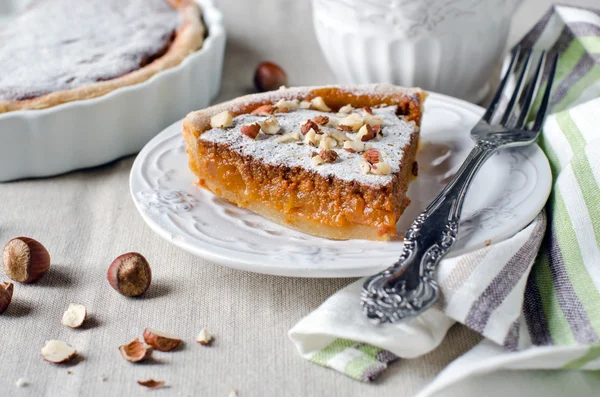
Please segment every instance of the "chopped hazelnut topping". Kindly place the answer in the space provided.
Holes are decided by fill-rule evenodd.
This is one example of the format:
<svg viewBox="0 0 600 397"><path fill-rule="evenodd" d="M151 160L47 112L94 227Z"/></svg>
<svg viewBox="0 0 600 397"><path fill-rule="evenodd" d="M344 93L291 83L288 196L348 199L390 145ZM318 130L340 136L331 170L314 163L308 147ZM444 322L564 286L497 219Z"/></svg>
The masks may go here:
<svg viewBox="0 0 600 397"><path fill-rule="evenodd" d="M379 163L381 160L380 152L375 149L369 149L362 154L364 160L371 164Z"/></svg>
<svg viewBox="0 0 600 397"><path fill-rule="evenodd" d="M284 143L298 141L302 138L301 137L300 133L296 132L289 132L291 133L284 134L276 138L275 137L275 142L280 143Z"/></svg>
<svg viewBox="0 0 600 397"><path fill-rule="evenodd" d="M308 101L307 101L304 100L299 103L299 108L302 109L310 109L311 105L312 104Z"/></svg>
<svg viewBox="0 0 600 397"><path fill-rule="evenodd" d="M351 131L357 131L364 125L364 120L362 116L356 113L353 113L342 119L337 123L341 129L346 131L348 126Z"/></svg>
<svg viewBox="0 0 600 397"><path fill-rule="evenodd" d="M324 161L321 156L317 155L311 158L311 164L314 166L318 166L324 164Z"/></svg>
<svg viewBox="0 0 600 397"><path fill-rule="evenodd" d="M383 135L382 128L382 126L380 125L374 125L376 126L372 126L373 130L374 131L376 135Z"/></svg>
<svg viewBox="0 0 600 397"><path fill-rule="evenodd" d="M261 129L260 125L257 123L252 123L248 124L245 124L241 126L240 132L244 135L252 139L256 139Z"/></svg>
<svg viewBox="0 0 600 397"><path fill-rule="evenodd" d="M368 174L371 170L371 166L368 162L364 161L361 161L360 166L361 169L364 174Z"/></svg>
<svg viewBox="0 0 600 397"><path fill-rule="evenodd" d="M319 96L314 98L311 101L311 107L316 110L327 112L331 112L331 109L327 106L322 97Z"/></svg>
<svg viewBox="0 0 600 397"><path fill-rule="evenodd" d="M305 135L304 139L304 143L309 145L316 146L317 142L317 134L311 127Z"/></svg>
<svg viewBox="0 0 600 397"><path fill-rule="evenodd" d="M365 144L361 142L347 141L343 143L343 148L347 151L352 153L363 152L365 149Z"/></svg>
<svg viewBox="0 0 600 397"><path fill-rule="evenodd" d="M322 126L328 124L329 120L329 117L321 115L319 115L314 118L314 122L319 125Z"/></svg>
<svg viewBox="0 0 600 397"><path fill-rule="evenodd" d="M275 107L269 104L267 104L265 105L260 106L252 111L251 114L264 116L268 116L274 113L275 111Z"/></svg>
<svg viewBox="0 0 600 397"><path fill-rule="evenodd" d="M271 135L277 134L280 130L281 128L278 121L276 117L272 116L270 116L265 120L261 122L258 122L262 131L266 134Z"/></svg>
<svg viewBox="0 0 600 397"><path fill-rule="evenodd" d="M327 125L328 127L333 128L338 128L338 119L331 117L330 116Z"/></svg>
<svg viewBox="0 0 600 397"><path fill-rule="evenodd" d="M277 112L287 113L291 110L297 110L299 107L299 101L296 99L292 100L288 100L280 99L275 105L276 110L277 108Z"/></svg>
<svg viewBox="0 0 600 397"><path fill-rule="evenodd" d="M370 125L372 126L381 125L383 124L383 120L381 117L373 115L366 113L363 114L364 121L365 123Z"/></svg>
<svg viewBox="0 0 600 397"><path fill-rule="evenodd" d="M360 141L365 142L373 139L377 136L375 132L371 126L367 124L364 124L360 129L356 135L355 138L356 141Z"/></svg>
<svg viewBox="0 0 600 397"><path fill-rule="evenodd" d="M339 109L339 113L346 114L350 114L353 110L353 109L352 105L348 104Z"/></svg>
<svg viewBox="0 0 600 397"><path fill-rule="evenodd" d="M301 126L301 130L302 134L306 135L310 129L312 129L316 132L314 133L319 133L319 126L312 120L306 120Z"/></svg>
<svg viewBox="0 0 600 397"><path fill-rule="evenodd" d="M212 128L227 128L232 126L233 124L233 117L231 113L227 111L223 111L223 112L217 114L212 117L211 116L210 124Z"/></svg>
<svg viewBox="0 0 600 397"><path fill-rule="evenodd" d="M320 140L319 147L322 149L330 149L334 148L337 144L337 142L334 138L327 136L322 136Z"/></svg>
<svg viewBox="0 0 600 397"><path fill-rule="evenodd" d="M321 151L319 155L325 163L332 163L336 161L338 157L337 153L333 150L329 149L326 149Z"/></svg>
<svg viewBox="0 0 600 397"><path fill-rule="evenodd" d="M368 114L373 115L373 112L371 108L367 106L366 106L362 108L364 112Z"/></svg>
<svg viewBox="0 0 600 397"><path fill-rule="evenodd" d="M336 140L339 145L343 145L344 143L345 142L350 140L345 133L339 130L334 130L330 132L329 135Z"/></svg>
<svg viewBox="0 0 600 397"><path fill-rule="evenodd" d="M387 175L391 173L391 168L388 163L383 162L379 162L372 165L371 170L372 173L380 175Z"/></svg>

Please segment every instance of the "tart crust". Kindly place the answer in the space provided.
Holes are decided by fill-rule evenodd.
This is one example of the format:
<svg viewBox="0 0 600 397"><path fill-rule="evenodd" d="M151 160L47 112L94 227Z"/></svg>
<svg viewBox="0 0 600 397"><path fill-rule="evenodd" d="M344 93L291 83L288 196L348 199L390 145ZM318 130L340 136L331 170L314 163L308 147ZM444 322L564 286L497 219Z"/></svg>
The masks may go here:
<svg viewBox="0 0 600 397"><path fill-rule="evenodd" d="M119 77L87 85L73 89L54 92L30 99L13 101L0 101L0 114L7 112L19 110L31 110L48 108L65 103L80 100L89 99L101 96L122 87L138 84L149 79L156 74L162 71L178 65L190 54L202 47L205 34L205 28L201 20L201 10L194 0L164 0L180 13L182 21L176 31L175 36L163 55L158 57L148 64L143 66L138 69Z"/></svg>
<svg viewBox="0 0 600 397"><path fill-rule="evenodd" d="M422 115L422 106L427 94L419 89L409 89L385 85L371 85L351 87L314 87L286 89L268 93L250 95L189 114L183 123L183 135L186 141L190 168L198 178L199 185L241 207L249 209L269 219L312 235L338 240L353 239L387 240L396 234L396 222L410 202L406 194L412 176L419 140L419 127ZM372 184L322 175L306 167L270 164L232 149L227 143L207 141L199 137L211 129L210 122L211 117L227 110L234 116L246 114L263 105L274 104L281 99L290 100L309 100L320 96L334 111L349 103L355 108L396 105L407 122L413 121L415 126L408 142L402 149L403 154L399 170L393 173L386 183Z"/></svg>

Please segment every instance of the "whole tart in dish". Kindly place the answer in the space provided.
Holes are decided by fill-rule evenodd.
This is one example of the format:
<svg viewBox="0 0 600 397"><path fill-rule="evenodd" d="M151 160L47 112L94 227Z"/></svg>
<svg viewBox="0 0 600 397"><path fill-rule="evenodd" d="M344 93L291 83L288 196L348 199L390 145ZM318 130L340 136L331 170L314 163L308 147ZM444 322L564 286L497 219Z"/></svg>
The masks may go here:
<svg viewBox="0 0 600 397"><path fill-rule="evenodd" d="M87 0L74 2L70 0L34 0L24 11L0 29L0 113L18 110L47 108L67 102L98 97L121 87L143 82L159 72L177 65L189 54L201 48L205 32L198 5L192 0Z"/></svg>
<svg viewBox="0 0 600 397"><path fill-rule="evenodd" d="M425 91L386 85L365 85L349 87L332 86L283 89L278 91L247 96L189 114L183 122L183 134L186 142L190 168L198 178L199 185L241 207L246 208L274 221L310 234L332 239L356 239L387 240L396 233L396 223L410 202L406 194L409 182L417 173L416 155L418 148L422 106L426 96Z"/></svg>

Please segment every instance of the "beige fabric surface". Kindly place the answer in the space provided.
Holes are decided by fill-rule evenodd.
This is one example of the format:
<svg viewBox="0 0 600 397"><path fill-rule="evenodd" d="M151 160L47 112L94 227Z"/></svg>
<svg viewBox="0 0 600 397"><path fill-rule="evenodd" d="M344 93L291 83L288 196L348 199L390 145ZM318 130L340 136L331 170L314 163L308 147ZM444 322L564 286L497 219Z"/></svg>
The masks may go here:
<svg viewBox="0 0 600 397"><path fill-rule="evenodd" d="M422 358L397 362L374 384L364 384L308 362L297 355L286 335L289 328L352 279L297 279L261 275L232 270L209 263L173 247L156 235L143 222L129 197L128 178L132 157L96 169L76 172L52 178L0 184L0 245L19 235L35 237L46 246L52 255L52 268L36 285L15 285L15 295L9 310L0 317L0 396L134 396L149 393L135 382L148 378L167 381L168 388L150 393L159 396L226 396L230 388L239 389L239 397L254 396L354 396L401 397L413 395L445 366L476 343L479 337L463 327L454 327L440 349ZM249 91L254 65L261 60L270 59L280 62L290 74L290 83L297 85L333 82L314 39L309 1L277 0L245 1L221 0L217 4L225 11L229 38L221 101ZM106 280L106 269L116 256L129 251L139 251L147 257L153 269L153 284L144 298L126 299L113 291ZM185 340L184 349L171 353L155 353L153 362L137 365L124 362L117 347L140 335L146 326L174 333ZM46 339L63 339L79 350L81 358L68 365L55 365L43 362L39 352ZM547 8L549 1L531 0L520 11L511 37L518 38ZM59 324L62 314L70 302L85 304L91 316L83 329L71 330ZM209 347L199 346L193 339L203 326L215 335L215 343ZM15 381L24 377L29 383L25 388L16 388ZM595 0L570 2L591 5Z"/></svg>
<svg viewBox="0 0 600 397"><path fill-rule="evenodd" d="M128 192L129 158L100 168L47 179L15 182L0 185L0 243L19 235L32 236L44 244L52 255L52 269L36 284L16 285L14 299L8 311L0 317L1 361L0 389L14 396L130 396L148 393L135 382L149 377L166 381L170 388L152 393L157 395L194 396L226 396L230 386L239 389L239 396L344 396L353 395L410 396L449 362L471 346L474 335L458 328L439 353L396 365L377 386L362 384L308 362L296 354L286 335L289 328L338 289L350 283L349 279L326 280L273 277L232 270L205 262L170 245L155 234L145 225L135 209ZM139 251L147 257L153 269L153 284L144 297L133 299L118 295L106 281L106 268L117 255L129 251ZM154 352L155 362L140 365L130 364L121 358L117 347L140 335L146 326L174 333L186 342L182 351L168 353ZM63 339L78 349L83 357L70 365L55 365L43 362L39 352L46 339ZM60 324L61 315L70 302L85 304L91 316L83 329L68 329ZM203 326L215 335L214 345L207 347L199 346L193 339ZM22 376L32 383L25 388L16 388L15 383Z"/></svg>

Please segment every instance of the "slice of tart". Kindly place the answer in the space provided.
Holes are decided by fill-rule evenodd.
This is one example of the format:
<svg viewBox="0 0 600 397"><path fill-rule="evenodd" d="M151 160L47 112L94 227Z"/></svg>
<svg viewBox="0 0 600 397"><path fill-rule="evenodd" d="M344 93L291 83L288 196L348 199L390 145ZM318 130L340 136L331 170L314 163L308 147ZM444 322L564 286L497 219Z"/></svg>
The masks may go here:
<svg viewBox="0 0 600 397"><path fill-rule="evenodd" d="M106 94L118 88L143 82L159 72L177 65L187 56L201 47L203 43L205 30L201 20L200 9L194 0L87 0L83 1L63 0L38 0L32 2L23 12L5 24L0 31L0 113L18 110L46 108L72 101L93 98Z"/></svg>
<svg viewBox="0 0 600 397"><path fill-rule="evenodd" d="M422 106L426 96L425 91L386 85L364 85L349 87L333 86L283 89L269 93L250 95L189 114L183 122L183 134L186 141L190 168L197 177L199 185L241 207L249 209L269 219L309 234L332 239L354 239L387 240L396 233L396 223L410 202L406 194L409 182L417 173L416 155L418 148Z"/></svg>

